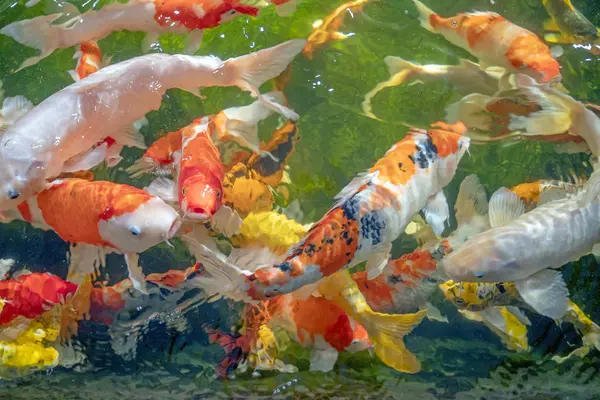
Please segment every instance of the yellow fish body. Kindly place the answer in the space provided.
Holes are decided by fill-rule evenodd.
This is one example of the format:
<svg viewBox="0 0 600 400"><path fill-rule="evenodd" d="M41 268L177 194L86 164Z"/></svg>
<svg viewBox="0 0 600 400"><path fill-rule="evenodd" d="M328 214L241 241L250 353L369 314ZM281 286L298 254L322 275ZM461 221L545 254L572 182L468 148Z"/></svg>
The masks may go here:
<svg viewBox="0 0 600 400"><path fill-rule="evenodd" d="M588 43L597 43L600 36L598 28L573 6L570 0L541 0L551 18L551 20L546 23L544 27L547 30L552 32L545 35L545 41L552 43L575 43L579 44Z"/></svg>

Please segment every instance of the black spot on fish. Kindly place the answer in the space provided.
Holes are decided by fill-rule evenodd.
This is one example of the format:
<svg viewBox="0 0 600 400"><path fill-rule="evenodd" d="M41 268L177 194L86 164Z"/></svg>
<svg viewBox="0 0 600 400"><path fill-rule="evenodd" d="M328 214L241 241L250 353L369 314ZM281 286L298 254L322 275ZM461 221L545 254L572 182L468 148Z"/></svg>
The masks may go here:
<svg viewBox="0 0 600 400"><path fill-rule="evenodd" d="M344 202L341 206L341 208L344 212L344 216L349 220L357 220L358 214L360 207L360 201L357 196L353 196L353 197Z"/></svg>
<svg viewBox="0 0 600 400"><path fill-rule="evenodd" d="M282 262L281 264L277 265L275 265L275 268L277 268L281 270L282 272L286 272L290 271L291 268L289 262L285 261L287 262Z"/></svg>
<svg viewBox="0 0 600 400"><path fill-rule="evenodd" d="M352 238L348 238L350 239L347 239L346 243L348 246L352 243L354 239Z"/></svg>
<svg viewBox="0 0 600 400"><path fill-rule="evenodd" d="M502 294L506 292L506 290L503 283L497 283L496 285L500 293Z"/></svg>
<svg viewBox="0 0 600 400"><path fill-rule="evenodd" d="M437 147L433 143L430 137L427 137L427 139L416 144L416 152L414 157L410 156L408 157L420 168L424 169L429 168L432 163L437 159Z"/></svg>
<svg viewBox="0 0 600 400"><path fill-rule="evenodd" d="M304 253L308 256L310 257L314 256L314 255L317 250L315 245L314 244L310 244L304 249Z"/></svg>
<svg viewBox="0 0 600 400"><path fill-rule="evenodd" d="M385 221L380 215L379 211L374 211L363 216L360 221L361 237L366 238L370 238L372 241L372 245L378 245L382 240L382 234L386 227Z"/></svg>
<svg viewBox="0 0 600 400"><path fill-rule="evenodd" d="M404 282L403 281L403 279L399 276L394 275L390 275L388 278L388 282L393 285Z"/></svg>
<svg viewBox="0 0 600 400"><path fill-rule="evenodd" d="M160 290L161 295L165 296L166 297L170 295L173 292L167 289L168 288L161 287Z"/></svg>
<svg viewBox="0 0 600 400"><path fill-rule="evenodd" d="M274 148L269 151L273 157L267 154L261 155L256 162L249 166L250 168L255 170L262 176L267 177L275 174L282 169L286 158L292 151L294 147L295 138L297 130L295 124L293 130L289 132L285 142L279 144Z"/></svg>

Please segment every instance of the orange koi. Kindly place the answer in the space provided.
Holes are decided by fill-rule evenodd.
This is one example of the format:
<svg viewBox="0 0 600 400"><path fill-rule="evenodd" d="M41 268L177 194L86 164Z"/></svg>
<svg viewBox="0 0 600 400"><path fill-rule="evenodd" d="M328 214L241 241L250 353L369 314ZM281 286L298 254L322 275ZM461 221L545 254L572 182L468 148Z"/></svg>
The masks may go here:
<svg viewBox="0 0 600 400"><path fill-rule="evenodd" d="M161 242L172 238L178 230L181 222L176 211L160 199L140 189L126 185L103 181L90 181L79 179L65 179L48 183L43 191L20 204L16 210L8 210L9 218L23 220L43 229L55 231L62 239L68 242L78 244L77 248L84 250L87 245L119 252L125 255L130 276L136 288L143 291L143 274L138 264L138 254ZM81 264L88 268L94 263L84 259ZM78 267L72 260L70 274Z"/></svg>
<svg viewBox="0 0 600 400"><path fill-rule="evenodd" d="M253 272L243 270L219 257L211 250L191 238L184 238L193 253L214 278L214 291L235 299L264 299L292 292L304 286L315 282L338 271L367 261L368 278L374 279L388 262L392 242L403 232L413 215L424 208L427 220L440 234L449 213L442 189L450 182L462 157L469 147L469 139L461 135L467 130L462 123L451 125L437 123L428 131L411 129L406 137L397 143L365 174L352 181L336 198L338 202L321 220L312 226L300 244L290 250L289 254L283 262L260 268ZM224 287L232 288L226 293L222 293Z"/></svg>
<svg viewBox="0 0 600 400"><path fill-rule="evenodd" d="M103 65L102 57L102 53L98 45L95 41L85 41L80 43L78 49L75 53L73 58L78 60L74 70L69 71L70 76L76 81L83 79L101 69Z"/></svg>
<svg viewBox="0 0 600 400"><path fill-rule="evenodd" d="M342 24L346 12L352 13L354 11L362 9L363 5L369 2L371 0L352 0L340 5L323 20L318 20L313 23L313 30L307 39L307 43L302 52L308 59L312 59L314 51L323 46L327 43L334 40L345 40L348 36L338 31Z"/></svg>
<svg viewBox="0 0 600 400"><path fill-rule="evenodd" d="M481 65L492 65L506 68L509 72L527 74L539 82L560 81L560 65L552 56L550 48L535 34L510 22L497 13L491 12L484 12L462 13L449 18L443 18L434 12L418 0L413 0L419 13L419 18L422 26L429 31L443 35L450 42L464 49L479 59Z"/></svg>

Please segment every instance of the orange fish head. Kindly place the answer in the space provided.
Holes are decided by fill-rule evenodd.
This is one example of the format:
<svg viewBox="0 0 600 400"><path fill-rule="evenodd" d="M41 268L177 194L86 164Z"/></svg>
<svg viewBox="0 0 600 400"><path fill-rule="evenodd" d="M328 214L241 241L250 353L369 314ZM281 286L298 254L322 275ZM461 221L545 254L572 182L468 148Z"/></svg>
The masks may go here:
<svg viewBox="0 0 600 400"><path fill-rule="evenodd" d="M552 82L556 83L560 82L561 78L560 67L559 63L552 57L544 57L543 59L531 62L527 66L528 70L533 71L533 74L529 73L540 83Z"/></svg>
<svg viewBox="0 0 600 400"><path fill-rule="evenodd" d="M201 221L206 221L212 217L222 205L222 196L223 190L221 181L216 176L194 175L185 181L182 186L180 195L181 201L180 200L181 207L186 216L193 219Z"/></svg>
<svg viewBox="0 0 600 400"><path fill-rule="evenodd" d="M366 330L363 326L356 322L356 326L353 330L353 335L351 343L344 350L352 353L361 351L370 348L372 344L369 338L368 334Z"/></svg>

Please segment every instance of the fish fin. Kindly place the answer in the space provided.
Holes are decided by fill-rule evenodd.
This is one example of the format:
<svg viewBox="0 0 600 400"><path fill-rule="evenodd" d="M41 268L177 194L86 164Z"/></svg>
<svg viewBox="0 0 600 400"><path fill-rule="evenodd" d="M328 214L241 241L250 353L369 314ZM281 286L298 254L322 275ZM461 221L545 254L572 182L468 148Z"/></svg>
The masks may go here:
<svg viewBox="0 0 600 400"><path fill-rule="evenodd" d="M430 243L436 242L439 240L435 233L429 224L426 223L423 218L420 214L415 214L410 222L405 229L405 233L414 237L417 242L420 246Z"/></svg>
<svg viewBox="0 0 600 400"><path fill-rule="evenodd" d="M538 313L556 320L562 318L566 313L569 300L569 295L567 287L559 271L547 270L542 270L524 280L516 281L515 285L520 295L526 303L532 307Z"/></svg>
<svg viewBox="0 0 600 400"><path fill-rule="evenodd" d="M243 270L253 272L265 265L270 265L282 262L285 257L284 255L278 255L270 251L268 248L254 245L250 245L242 248L234 248L226 259L230 263ZM313 293L316 289L312 289ZM298 293L298 290L293 293Z"/></svg>
<svg viewBox="0 0 600 400"><path fill-rule="evenodd" d="M134 162L130 167L126 168L126 172L129 173L131 178L134 178L143 175L143 174L151 172L159 167L155 160L150 157L142 157Z"/></svg>
<svg viewBox="0 0 600 400"><path fill-rule="evenodd" d="M455 205L455 216L457 221L458 229L471 223L475 217L482 217L488 214L489 205L486 192L477 175L471 174L464 179L460 185L459 191Z"/></svg>
<svg viewBox="0 0 600 400"><path fill-rule="evenodd" d="M331 209L335 209L355 195L362 186L367 184L373 180L373 178L378 177L378 172L367 172L363 173L360 173L347 184L333 199L337 201Z"/></svg>
<svg viewBox="0 0 600 400"><path fill-rule="evenodd" d="M237 212L229 207L224 205L222 205L213 216L213 228L227 237L230 237L240 232L243 221Z"/></svg>
<svg viewBox="0 0 600 400"><path fill-rule="evenodd" d="M148 294L146 286L145 276L139 263L139 255L136 253L126 253L125 256L129 277L132 283L134 288L144 294Z"/></svg>
<svg viewBox="0 0 600 400"><path fill-rule="evenodd" d="M537 206L539 207L544 204L549 203L553 201L565 199L567 197L567 193L563 189L551 187L543 190L539 197Z"/></svg>
<svg viewBox="0 0 600 400"><path fill-rule="evenodd" d="M531 321L529 319L518 307L514 306L506 306L506 309L518 319L522 324L527 325L531 325Z"/></svg>
<svg viewBox="0 0 600 400"><path fill-rule="evenodd" d="M502 332L506 334L507 330L506 320L500 311L498 307L489 307L484 310L478 312L482 319L486 321L496 328Z"/></svg>
<svg viewBox="0 0 600 400"><path fill-rule="evenodd" d="M275 5L276 13L281 17L286 17L292 14L296 11L297 5L303 0L289 0L287 2Z"/></svg>
<svg viewBox="0 0 600 400"><path fill-rule="evenodd" d="M25 4L26 7L29 8L34 6L38 4L41 0L28 0Z"/></svg>
<svg viewBox="0 0 600 400"><path fill-rule="evenodd" d="M69 265L67 277L68 281L79 284L84 281L85 277L91 274L97 276L100 267L105 265L105 255L101 249L95 246L84 244L79 244L75 245L71 245L70 247L68 259Z"/></svg>
<svg viewBox="0 0 600 400"><path fill-rule="evenodd" d="M144 118L135 122L125 129L120 133L115 135L111 135L117 142L126 146L139 148L140 149L146 149L147 147L145 143L144 136L139 130L143 125ZM144 121L147 123L147 120Z"/></svg>
<svg viewBox="0 0 600 400"><path fill-rule="evenodd" d="M149 52L152 48L158 45L158 42L160 34L152 32L148 32L145 36L143 40L142 39L141 49L144 54Z"/></svg>
<svg viewBox="0 0 600 400"><path fill-rule="evenodd" d="M60 337L63 342L68 342L72 337L77 335L78 331L79 321L90 318L90 310L91 304L90 300L92 291L92 282L91 275L87 275L82 283L80 283L74 295L67 300L60 308Z"/></svg>
<svg viewBox="0 0 600 400"><path fill-rule="evenodd" d="M266 106L281 114L288 119L296 120L300 117L294 112L286 107L274 102L260 94L259 88L265 82L276 77L281 74L301 51L306 43L305 39L295 39L283 43L276 46L243 56L230 59L224 62L224 67L233 69L232 73L237 77L235 84L243 90L249 91L252 95L264 102Z"/></svg>
<svg viewBox="0 0 600 400"><path fill-rule="evenodd" d="M312 371L328 372L333 370L338 357L338 352L334 347L328 346L324 348L320 348L314 347L311 349L310 364L309 370Z"/></svg>
<svg viewBox="0 0 600 400"><path fill-rule="evenodd" d="M384 89L401 85L407 81L415 72L415 70L407 68L401 70L402 66L400 61L409 64L413 64L396 57L386 57L385 59L389 70L398 69L399 71L394 74L387 80L379 83L371 90L366 94L362 103L362 110L365 115L373 119L379 120L379 118L373 114L371 103L376 94Z"/></svg>
<svg viewBox="0 0 600 400"><path fill-rule="evenodd" d="M200 29L195 29L186 35L185 40L184 50L184 54L193 55L200 49L202 42L204 30Z"/></svg>
<svg viewBox="0 0 600 400"><path fill-rule="evenodd" d="M425 308L427 313L426 316L428 320L447 323L449 322L447 317L443 316L438 308L429 302L426 302Z"/></svg>
<svg viewBox="0 0 600 400"><path fill-rule="evenodd" d="M52 53L57 48L60 39L59 32L61 29L60 25L52 25L52 23L62 16L62 13L47 15L25 20L14 22L0 29L0 34L7 35L23 45L40 50L40 55L26 59L15 72L27 67L35 64Z"/></svg>
<svg viewBox="0 0 600 400"><path fill-rule="evenodd" d="M400 372L412 373L416 373L420 371L421 367L419 360L411 352L407 350L403 341L403 337L409 334L415 327L419 325L427 313L424 309L414 314L389 314L377 313L371 310L367 310L368 317L374 329L368 330L369 338L373 344L375 352L381 361L388 366Z"/></svg>
<svg viewBox="0 0 600 400"><path fill-rule="evenodd" d="M31 110L34 106L27 98L21 95L17 95L19 96L5 98L2 104L2 108L0 114L3 124L7 123L12 125L19 119Z"/></svg>
<svg viewBox="0 0 600 400"><path fill-rule="evenodd" d="M0 259L0 280L4 280L11 269L14 265L16 260L12 259Z"/></svg>
<svg viewBox="0 0 600 400"><path fill-rule="evenodd" d="M423 211L426 220L431 226L436 235L441 235L445 229L445 226L449 219L449 209L447 201L443 191L441 190L429 198Z"/></svg>
<svg viewBox="0 0 600 400"><path fill-rule="evenodd" d="M78 75L75 70L70 70L68 71L67 71L69 75L73 80L73 81L77 82L82 79Z"/></svg>
<svg viewBox="0 0 600 400"><path fill-rule="evenodd" d="M389 244L380 250L371 254L368 259L366 263L367 279L370 280L374 279L379 276L387 264L389 260L392 246Z"/></svg>
<svg viewBox="0 0 600 400"><path fill-rule="evenodd" d="M238 301L253 302L253 299L244 291L245 277L251 273L245 271L230 263L217 253L213 251L193 238L188 236L182 236L181 238L187 245L190 251L196 259L196 261L201 263L208 274L203 276L203 279L198 281L198 286L207 292L207 297L214 296L225 296L233 300Z"/></svg>
<svg viewBox="0 0 600 400"><path fill-rule="evenodd" d="M159 197L167 202L174 203L178 201L177 190L176 185L174 181L168 178L164 177L159 177L152 181L150 185L144 189L150 194Z"/></svg>
<svg viewBox="0 0 600 400"><path fill-rule="evenodd" d="M231 375L247 358L251 349L251 339L249 336L236 334L229 334L213 328L203 327L208 336L210 343L216 343L222 348L225 353L225 357L216 365L216 375L221 378L224 378Z"/></svg>
<svg viewBox="0 0 600 400"><path fill-rule="evenodd" d="M525 213L525 207L523 202L516 194L505 187L500 187L492 196L489 202L489 215L491 227L496 227L504 225L514 220Z"/></svg>
<svg viewBox="0 0 600 400"><path fill-rule="evenodd" d="M77 155L64 162L61 172L70 173L80 171L84 171L89 170L95 167L104 161L106 157L107 151L107 144L101 144L103 145L97 146L82 154Z"/></svg>
<svg viewBox="0 0 600 400"><path fill-rule="evenodd" d="M437 14L434 12L418 0L413 0L419 14L419 19L421 26L431 32L437 33L435 29L430 23L430 17Z"/></svg>
<svg viewBox="0 0 600 400"><path fill-rule="evenodd" d="M490 99L490 96L477 93L473 93L463 97L458 101L449 105L446 109L446 121L450 123L461 122L465 123L470 128L474 128L487 131L491 130L492 124L492 118L485 108Z"/></svg>
<svg viewBox="0 0 600 400"><path fill-rule="evenodd" d="M556 32L560 32L560 29L557 23L553 18L546 20L543 24L543 29L547 31Z"/></svg>
<svg viewBox="0 0 600 400"><path fill-rule="evenodd" d="M181 89L193 95L201 100L207 100L207 97L201 94L201 92L200 88L189 88L185 89Z"/></svg>
<svg viewBox="0 0 600 400"><path fill-rule="evenodd" d="M229 135L235 137L234 141L243 147L247 147L256 153L260 153L260 141L258 137L258 123L270 116L273 112L272 108L268 107L263 101L256 101L247 106L229 108L222 111L222 115L226 117L222 127L224 132ZM285 98L281 92L271 92L262 96L275 103L285 103Z"/></svg>

